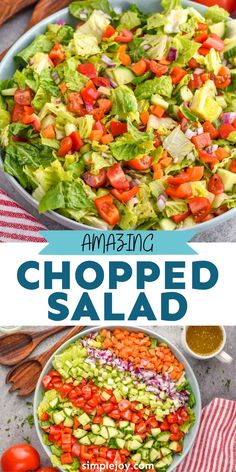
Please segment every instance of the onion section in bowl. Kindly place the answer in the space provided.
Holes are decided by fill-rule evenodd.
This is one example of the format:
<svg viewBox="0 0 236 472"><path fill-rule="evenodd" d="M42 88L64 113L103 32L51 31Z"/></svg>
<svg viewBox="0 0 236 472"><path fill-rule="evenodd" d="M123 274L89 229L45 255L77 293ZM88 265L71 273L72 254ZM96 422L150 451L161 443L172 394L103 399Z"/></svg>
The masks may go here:
<svg viewBox="0 0 236 472"><path fill-rule="evenodd" d="M141 331L126 330L119 328L112 330L103 328L100 332L94 332L71 343L53 358L53 368L42 379L44 391L43 398L37 410L38 421L42 432L44 444L50 447L52 464L63 470L79 471L92 464L103 464L108 469L117 464L129 464L131 471L151 463L158 472L168 470L176 455L181 454L187 434L195 422L194 406L195 398L185 374L184 366L173 353L168 345Z"/></svg>

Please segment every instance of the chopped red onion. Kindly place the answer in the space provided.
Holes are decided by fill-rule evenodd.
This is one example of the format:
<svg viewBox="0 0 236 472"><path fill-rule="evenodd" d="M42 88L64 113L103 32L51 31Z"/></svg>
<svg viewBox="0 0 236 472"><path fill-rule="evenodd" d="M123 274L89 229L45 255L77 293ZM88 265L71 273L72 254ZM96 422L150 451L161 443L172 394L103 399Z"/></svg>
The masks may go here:
<svg viewBox="0 0 236 472"><path fill-rule="evenodd" d="M146 125L141 125L138 127L139 131L143 131L142 132L146 131Z"/></svg>
<svg viewBox="0 0 236 472"><path fill-rule="evenodd" d="M167 60L171 62L175 61L177 59L178 53L177 49L176 49L172 47L171 46L167 55Z"/></svg>
<svg viewBox="0 0 236 472"><path fill-rule="evenodd" d="M196 129L196 134L198 135L203 134L204 131L202 127L200 127Z"/></svg>
<svg viewBox="0 0 236 472"><path fill-rule="evenodd" d="M225 124L231 124L236 118L236 112L226 112L228 113L223 113L222 118L222 123Z"/></svg>
<svg viewBox="0 0 236 472"><path fill-rule="evenodd" d="M196 135L196 131L192 131L191 129L187 129L185 133L185 136L190 140Z"/></svg>
<svg viewBox="0 0 236 472"><path fill-rule="evenodd" d="M89 103L86 103L85 106L87 111L90 112L93 110L93 105Z"/></svg>
<svg viewBox="0 0 236 472"><path fill-rule="evenodd" d="M59 25L60 26L66 25L64 24L66 23L65 20L61 19L60 19L58 20L57 20L55 24Z"/></svg>
<svg viewBox="0 0 236 472"><path fill-rule="evenodd" d="M204 71L204 69L198 68L196 68L194 72L195 72L195 74L199 75L203 73Z"/></svg>
<svg viewBox="0 0 236 472"><path fill-rule="evenodd" d="M51 75L54 81L57 85L60 83L60 78L57 72L54 70Z"/></svg>
<svg viewBox="0 0 236 472"><path fill-rule="evenodd" d="M207 148L207 152L210 154L212 154L218 149L218 145L217 144L213 144L215 145L212 145Z"/></svg>
<svg viewBox="0 0 236 472"><path fill-rule="evenodd" d="M157 205L160 211L163 211L165 209L166 203L165 197L162 195L158 198L157 203Z"/></svg>
<svg viewBox="0 0 236 472"><path fill-rule="evenodd" d="M116 66L116 62L115 64L111 59L111 58L106 55L102 55L101 58L102 62L107 65L107 67L111 68Z"/></svg>
<svg viewBox="0 0 236 472"><path fill-rule="evenodd" d="M118 86L118 84L113 80L109 78L110 83L112 87L113 88L119 87Z"/></svg>

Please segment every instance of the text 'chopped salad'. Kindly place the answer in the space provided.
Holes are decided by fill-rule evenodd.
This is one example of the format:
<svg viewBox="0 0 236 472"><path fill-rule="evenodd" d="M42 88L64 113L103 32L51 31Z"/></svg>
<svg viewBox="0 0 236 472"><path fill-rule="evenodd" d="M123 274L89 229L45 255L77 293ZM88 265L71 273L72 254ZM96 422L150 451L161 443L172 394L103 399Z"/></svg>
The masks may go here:
<svg viewBox="0 0 236 472"><path fill-rule="evenodd" d="M43 442L51 448L51 463L65 471L78 471L89 470L92 464L102 464L107 471L124 464L129 464L129 471L134 472L137 468L143 471L148 464L153 465L153 470L160 472L166 471L176 455L182 452L186 435L195 421L194 411L195 399L185 374L184 366L174 355L168 346L141 332L134 332L123 329L103 329L76 341L54 357L53 368L42 380L44 390L43 399L37 410L39 424L43 431Z"/></svg>
<svg viewBox="0 0 236 472"><path fill-rule="evenodd" d="M170 230L189 226L210 220L236 206L236 20L228 21L228 13L217 6L209 8L203 17L194 7L182 8L179 0L163 0L163 12L145 14L133 3L128 10L120 13L115 12L106 0L83 0L70 4L70 13L80 20L75 28L62 22L48 25L46 33L35 38L33 42L15 57L18 67L12 79L0 81L0 125L5 171L15 177L39 203L39 212L55 210L66 217L91 226L103 229L159 229Z"/></svg>

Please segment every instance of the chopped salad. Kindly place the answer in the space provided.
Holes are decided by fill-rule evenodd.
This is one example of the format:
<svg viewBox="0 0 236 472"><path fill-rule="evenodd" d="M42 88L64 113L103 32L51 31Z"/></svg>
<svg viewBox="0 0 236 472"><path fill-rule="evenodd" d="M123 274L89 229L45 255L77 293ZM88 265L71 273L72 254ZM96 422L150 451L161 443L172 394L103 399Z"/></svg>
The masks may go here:
<svg viewBox="0 0 236 472"><path fill-rule="evenodd" d="M99 229L159 229L170 230L186 227L212 219L236 206L236 20L228 21L228 12L217 6L209 7L203 17L194 7L182 8L179 0L162 0L163 11L145 14L134 3L124 12L117 11L105 0L84 0L71 3L69 11L78 21L75 28L61 21L56 24L49 24L45 33L35 38L33 42L15 57L18 67L12 79L0 81L0 140L3 151L4 170L16 178L19 182L39 203L39 213L55 210L66 217Z"/></svg>
<svg viewBox="0 0 236 472"><path fill-rule="evenodd" d="M43 377L42 384L44 389L43 398L37 410L39 424L42 429L44 443L51 448L51 464L65 471L77 471L89 470L92 464L102 464L106 470L114 469L114 465L128 464L130 472L145 469L150 463L157 472L165 472L173 461L175 455L182 453L185 436L195 421L194 409L195 399L185 374L184 366L174 355L171 350L165 343L161 343L140 331L134 332L123 329L103 329L76 341L54 357L52 370Z"/></svg>

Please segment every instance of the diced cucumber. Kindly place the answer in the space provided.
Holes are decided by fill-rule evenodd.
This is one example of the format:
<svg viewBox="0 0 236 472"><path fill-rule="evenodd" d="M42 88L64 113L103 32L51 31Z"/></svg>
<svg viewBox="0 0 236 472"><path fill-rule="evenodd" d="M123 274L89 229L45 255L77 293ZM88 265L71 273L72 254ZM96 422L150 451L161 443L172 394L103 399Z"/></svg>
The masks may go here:
<svg viewBox="0 0 236 472"><path fill-rule="evenodd" d="M167 218L162 218L164 219L160 220L159 224L162 230L174 230L176 227L176 225L171 219Z"/></svg>
<svg viewBox="0 0 236 472"><path fill-rule="evenodd" d="M107 440L101 436L96 436L96 438L94 440L94 445L101 445L105 444Z"/></svg>
<svg viewBox="0 0 236 472"><path fill-rule="evenodd" d="M123 449L125 446L125 440L120 438L116 438L117 447L120 449Z"/></svg>
<svg viewBox="0 0 236 472"><path fill-rule="evenodd" d="M165 467L166 465L165 461L163 460L165 459L162 459L156 463L155 466L156 469L161 469Z"/></svg>
<svg viewBox="0 0 236 472"><path fill-rule="evenodd" d="M74 423L72 418L66 417L65 421L64 422L64 426L69 428L73 427L73 423Z"/></svg>
<svg viewBox="0 0 236 472"><path fill-rule="evenodd" d="M221 38L225 38L224 37L226 33L226 36L230 37L228 33L228 27L226 27L226 24L223 20L222 22L216 23L212 25L209 26L209 28L210 32L215 34ZM236 30L235 32L235 37L236 35ZM227 30L227 34L226 32Z"/></svg>
<svg viewBox="0 0 236 472"><path fill-rule="evenodd" d="M176 105L170 104L168 108L168 114L171 118L176 119L178 116L179 107Z"/></svg>
<svg viewBox="0 0 236 472"><path fill-rule="evenodd" d="M157 437L159 433L160 434L161 433L161 429L159 428L155 428L151 429L151 434L153 437Z"/></svg>
<svg viewBox="0 0 236 472"><path fill-rule="evenodd" d="M108 428L107 428L104 426L103 426L100 431L100 435L104 438L106 439L110 439L109 438Z"/></svg>
<svg viewBox="0 0 236 472"><path fill-rule="evenodd" d="M89 423L90 423L90 419L88 415L85 413L84 413L79 417L78 418L78 419L81 425L82 424L84 426Z"/></svg>
<svg viewBox="0 0 236 472"><path fill-rule="evenodd" d="M115 426L115 421L113 419L106 416L103 419L103 425L109 427L115 427L116 425Z"/></svg>
<svg viewBox="0 0 236 472"><path fill-rule="evenodd" d="M101 397L108 401L110 398L112 396L108 393L104 391L101 393Z"/></svg>
<svg viewBox="0 0 236 472"><path fill-rule="evenodd" d="M56 425L60 424L61 423L65 420L65 415L63 411L59 411L61 412L57 412L53 413L53 419Z"/></svg>
<svg viewBox="0 0 236 472"><path fill-rule="evenodd" d="M166 110L167 110L168 106L169 108L169 103L162 98L161 96L155 94L151 96L151 102L153 105L157 105L161 107Z"/></svg>
<svg viewBox="0 0 236 472"><path fill-rule="evenodd" d="M142 443L141 442L136 440L137 439L134 439L129 441L128 440L126 448L130 451L140 449L138 448L142 447Z"/></svg>
<svg viewBox="0 0 236 472"><path fill-rule="evenodd" d="M187 102L191 101L193 97L193 93L192 92L187 86L183 86L176 95L176 99L178 104L181 104L183 102Z"/></svg>
<svg viewBox="0 0 236 472"><path fill-rule="evenodd" d="M176 441L172 441L168 446L170 450L175 451L177 451L178 447L178 442Z"/></svg>
<svg viewBox="0 0 236 472"><path fill-rule="evenodd" d="M109 427L107 428L108 432L110 438L114 438L118 436L118 430L116 428L112 427Z"/></svg>
<svg viewBox="0 0 236 472"><path fill-rule="evenodd" d="M79 428L73 431L73 435L78 439L82 438L87 435L87 431L86 431L82 429Z"/></svg>
<svg viewBox="0 0 236 472"><path fill-rule="evenodd" d="M64 407L64 411L67 417L70 416L71 416L72 412L73 412L72 408L70 408L66 407L65 409Z"/></svg>
<svg viewBox="0 0 236 472"><path fill-rule="evenodd" d="M163 457L164 457L170 454L171 452L171 450L169 448L165 447L161 447L161 452Z"/></svg>
<svg viewBox="0 0 236 472"><path fill-rule="evenodd" d="M91 442L88 435L85 436L81 438L80 438L79 442L83 445L90 445L91 443Z"/></svg>
<svg viewBox="0 0 236 472"><path fill-rule="evenodd" d="M163 432L159 434L157 438L158 442L168 442L170 435L170 433L168 432Z"/></svg>
<svg viewBox="0 0 236 472"><path fill-rule="evenodd" d="M181 113L186 117L184 118L186 118L191 121L195 121L194 122L198 121L198 119L196 115L187 107L185 105L181 105L180 108Z"/></svg>
<svg viewBox="0 0 236 472"><path fill-rule="evenodd" d="M59 402L59 398L57 397L55 398L50 402L49 403L49 404L51 408L55 408L58 404Z"/></svg>
<svg viewBox="0 0 236 472"><path fill-rule="evenodd" d="M161 457L161 453L160 451L153 448L150 451L150 456L149 454L150 460L150 462L153 463L158 459L162 458Z"/></svg>
<svg viewBox="0 0 236 472"><path fill-rule="evenodd" d="M137 464L138 464L142 461L141 460L142 457L140 453L137 453L132 456L132 460Z"/></svg>
<svg viewBox="0 0 236 472"><path fill-rule="evenodd" d="M234 18L234 20L227 22L226 27L226 37L229 38L236 38L236 21Z"/></svg>
<svg viewBox="0 0 236 472"><path fill-rule="evenodd" d="M93 424L91 427L92 432L95 434L99 434L100 430L100 428L97 424Z"/></svg>
<svg viewBox="0 0 236 472"><path fill-rule="evenodd" d="M135 76L131 70L126 67L121 66L112 71L112 74L114 78L118 85L124 85L129 83L133 80Z"/></svg>
<svg viewBox="0 0 236 472"><path fill-rule="evenodd" d="M149 456L149 451L146 449L147 450L143 449L141 450L139 451L141 451L142 459L143 460L148 460Z"/></svg>
<svg viewBox="0 0 236 472"><path fill-rule="evenodd" d="M231 192L233 189L233 187L236 183L236 174L225 169L218 169L217 173L220 177L223 182L224 186L224 191L227 192Z"/></svg>
<svg viewBox="0 0 236 472"><path fill-rule="evenodd" d="M162 459L165 463L165 465L169 466L170 465L171 465L173 461L173 457L172 454L168 454L170 455L166 456Z"/></svg>
<svg viewBox="0 0 236 472"><path fill-rule="evenodd" d="M127 421L120 421L119 426L120 429L125 429L129 424L129 422Z"/></svg>
<svg viewBox="0 0 236 472"><path fill-rule="evenodd" d="M154 443L154 440L150 440L146 442L143 447L146 449L151 449Z"/></svg>
<svg viewBox="0 0 236 472"><path fill-rule="evenodd" d="M236 39L234 38L231 40L225 40L225 46L224 55L225 59L229 59L235 56L236 56Z"/></svg>

